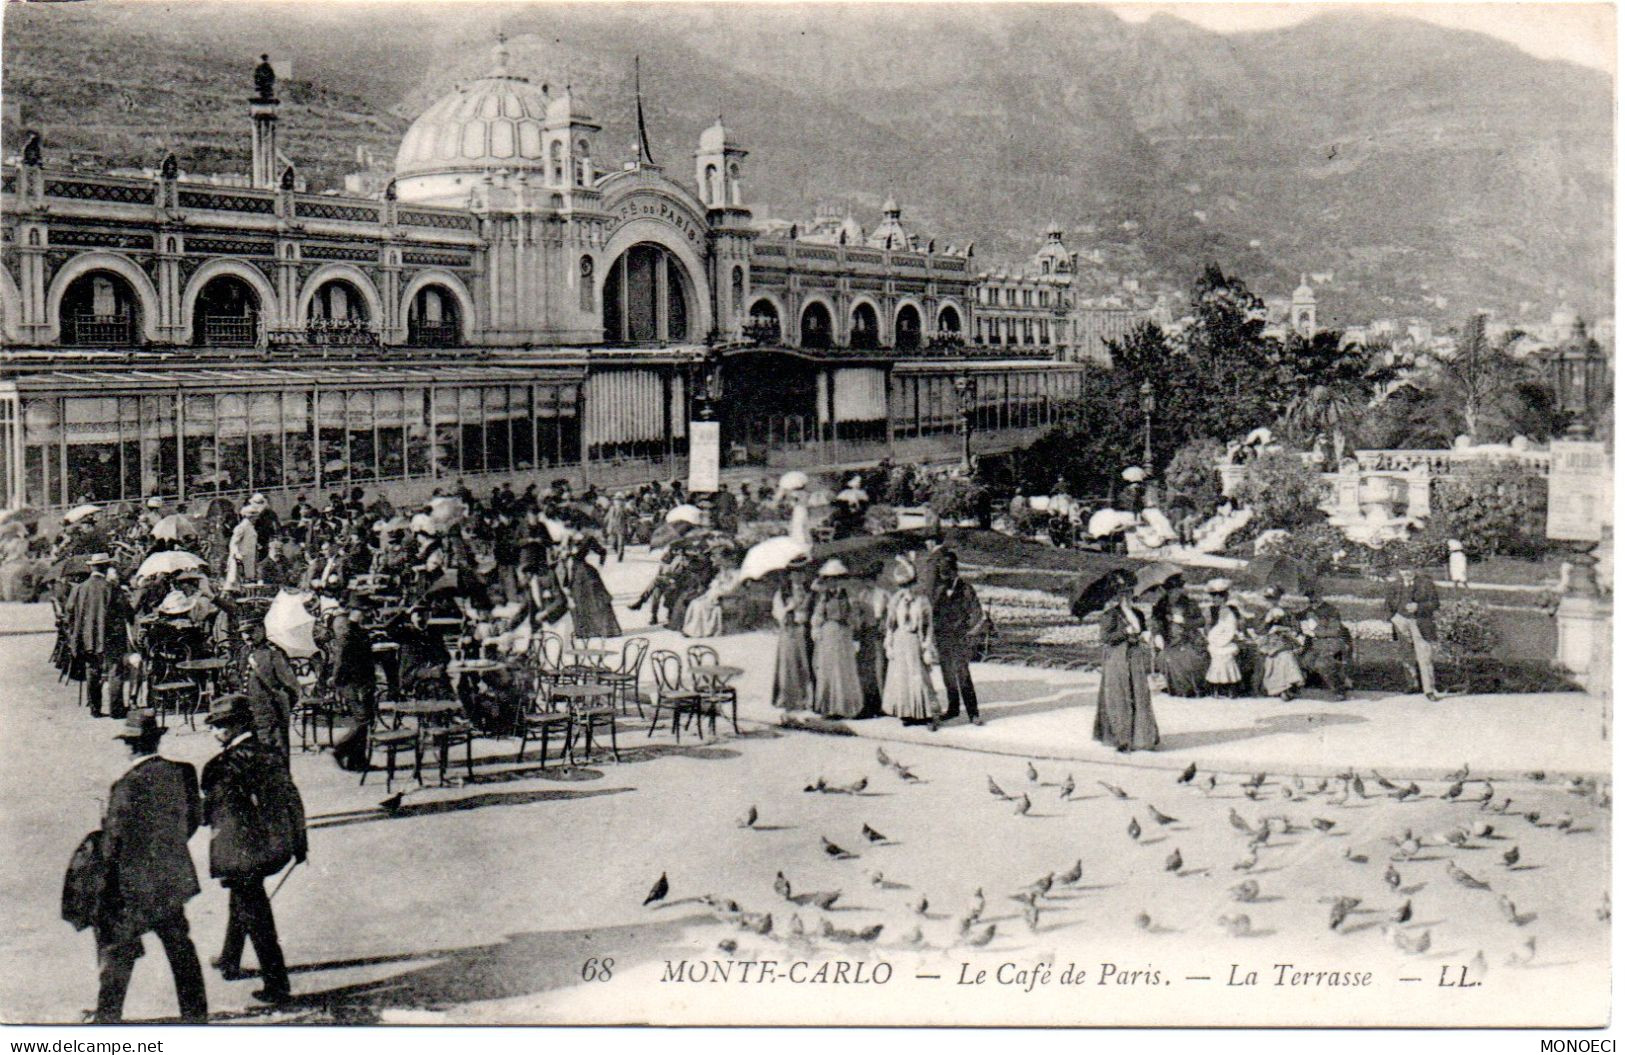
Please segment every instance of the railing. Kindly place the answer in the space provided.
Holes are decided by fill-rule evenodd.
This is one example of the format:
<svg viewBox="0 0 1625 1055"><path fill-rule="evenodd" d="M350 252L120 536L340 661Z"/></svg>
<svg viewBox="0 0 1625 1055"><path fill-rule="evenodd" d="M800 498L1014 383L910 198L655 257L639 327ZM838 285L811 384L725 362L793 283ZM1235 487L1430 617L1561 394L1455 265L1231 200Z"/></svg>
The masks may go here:
<svg viewBox="0 0 1625 1055"><path fill-rule="evenodd" d="M1504 461L1515 461L1542 473L1549 472L1551 456L1549 451L1518 450L1509 447L1499 448L1459 450L1365 450L1353 452L1360 470L1370 472L1406 472L1424 468L1432 475L1449 475L1469 466Z"/></svg>
<svg viewBox="0 0 1625 1055"><path fill-rule="evenodd" d="M408 335L408 343L413 346L442 348L455 347L461 344L461 338L458 327L454 324L410 324Z"/></svg>
<svg viewBox="0 0 1625 1055"><path fill-rule="evenodd" d="M211 346L252 346L258 344L258 319L254 314L240 316L220 315L209 315L204 317L203 334L203 344Z"/></svg>
<svg viewBox="0 0 1625 1055"><path fill-rule="evenodd" d="M753 323L742 327L742 334L745 339L759 346L779 344L781 339L781 327L776 323Z"/></svg>
<svg viewBox="0 0 1625 1055"><path fill-rule="evenodd" d="M267 343L272 346L307 345L327 347L381 347L380 335L368 327L366 323L358 320L313 320L303 329L281 330L267 332Z"/></svg>
<svg viewBox="0 0 1625 1055"><path fill-rule="evenodd" d="M134 319L129 315L100 315L89 313L80 313L69 317L67 331L63 336L63 342L68 345L86 347L114 347L133 343Z"/></svg>

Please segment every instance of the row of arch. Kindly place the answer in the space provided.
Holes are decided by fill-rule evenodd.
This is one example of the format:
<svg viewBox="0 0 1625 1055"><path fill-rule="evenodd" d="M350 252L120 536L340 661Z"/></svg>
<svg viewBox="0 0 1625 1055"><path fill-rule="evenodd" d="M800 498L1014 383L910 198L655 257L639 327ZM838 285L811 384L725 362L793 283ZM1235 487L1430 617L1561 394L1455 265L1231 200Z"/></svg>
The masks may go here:
<svg viewBox="0 0 1625 1055"><path fill-rule="evenodd" d="M801 348L819 349L835 347L840 341L834 325L835 309L829 299L820 295L810 296L802 307L794 335L783 330L784 311L778 298L764 294L753 301L749 314L750 331L763 338L791 341ZM959 308L951 303L940 304L935 314L935 325L929 333L925 328L926 309L912 299L903 299L891 317L889 346L901 350L919 349L934 334L961 334L963 322ZM877 349L888 345L880 325L880 308L868 297L860 297L853 304L846 318L844 347L861 350Z"/></svg>
<svg viewBox="0 0 1625 1055"><path fill-rule="evenodd" d="M220 258L207 261L190 277L181 293L177 321L182 328L181 344L254 345L264 330L326 325L379 329L385 318L383 297L367 273L350 264L330 263L317 268L301 285L291 318L286 316L274 286L260 270L242 259ZM147 274L129 258L113 253L94 252L78 255L57 271L46 292L44 318L49 327L44 342L72 346L112 346L164 342L160 293ZM474 301L458 276L437 269L416 273L401 290L398 317L405 325L409 343L460 344L474 315ZM21 319L22 298L9 273L0 268L0 305L8 338Z"/></svg>

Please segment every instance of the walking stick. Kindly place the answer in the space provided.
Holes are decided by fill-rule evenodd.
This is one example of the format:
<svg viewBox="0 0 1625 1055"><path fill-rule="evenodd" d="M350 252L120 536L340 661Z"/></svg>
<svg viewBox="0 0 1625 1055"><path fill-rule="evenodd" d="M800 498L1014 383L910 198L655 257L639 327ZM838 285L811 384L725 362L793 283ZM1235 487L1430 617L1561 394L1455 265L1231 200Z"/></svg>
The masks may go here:
<svg viewBox="0 0 1625 1055"><path fill-rule="evenodd" d="M302 862L295 860L283 875L276 886L269 895L268 900L273 899L288 879Z"/></svg>

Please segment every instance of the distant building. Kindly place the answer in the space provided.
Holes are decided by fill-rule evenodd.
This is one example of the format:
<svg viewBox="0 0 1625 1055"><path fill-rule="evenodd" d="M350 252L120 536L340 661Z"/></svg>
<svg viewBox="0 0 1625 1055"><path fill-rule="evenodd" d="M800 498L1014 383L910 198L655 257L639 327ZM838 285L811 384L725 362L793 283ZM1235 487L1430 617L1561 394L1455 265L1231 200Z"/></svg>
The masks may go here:
<svg viewBox="0 0 1625 1055"><path fill-rule="evenodd" d="M1025 268L984 272L978 278L975 291L976 313L975 343L988 348L1021 347L1054 354L1057 359L1076 360L1069 314L1073 306L1072 288L1075 260L1064 244L1062 229L1056 224L1049 225L1044 242Z"/></svg>

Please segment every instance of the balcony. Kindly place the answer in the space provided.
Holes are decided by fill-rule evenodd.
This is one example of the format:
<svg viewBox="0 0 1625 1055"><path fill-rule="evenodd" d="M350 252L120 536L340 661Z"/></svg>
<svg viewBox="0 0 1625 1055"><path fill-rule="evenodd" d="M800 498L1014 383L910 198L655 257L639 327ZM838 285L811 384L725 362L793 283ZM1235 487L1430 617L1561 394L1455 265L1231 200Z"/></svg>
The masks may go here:
<svg viewBox="0 0 1625 1055"><path fill-rule="evenodd" d="M462 342L458 327L454 324L442 324L436 325L415 323L409 326L408 344L415 347L447 348L459 346Z"/></svg>
<svg viewBox="0 0 1625 1055"><path fill-rule="evenodd" d="M78 313L68 317L62 336L63 344L82 347L112 347L127 346L134 343L134 317L127 314L100 315L89 313Z"/></svg>
<svg viewBox="0 0 1625 1055"><path fill-rule="evenodd" d="M217 347L251 347L258 344L258 320L256 315L208 315L204 317L202 339L203 345Z"/></svg>
<svg viewBox="0 0 1625 1055"><path fill-rule="evenodd" d="M774 322L748 324L742 328L742 334L745 339L758 346L775 346L781 343L781 329L778 323Z"/></svg>

